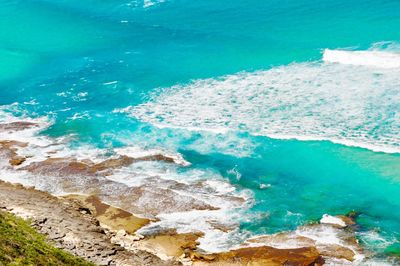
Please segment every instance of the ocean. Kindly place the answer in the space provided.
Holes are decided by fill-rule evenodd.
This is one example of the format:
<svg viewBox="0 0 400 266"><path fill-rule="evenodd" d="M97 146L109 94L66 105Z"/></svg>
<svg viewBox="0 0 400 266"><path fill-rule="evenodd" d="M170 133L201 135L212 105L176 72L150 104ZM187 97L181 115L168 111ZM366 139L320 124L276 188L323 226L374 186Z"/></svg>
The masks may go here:
<svg viewBox="0 0 400 266"><path fill-rule="evenodd" d="M381 257L400 252L400 4L397 0L324 0L318 1L300 0L183 0L135 1L119 0L95 1L58 0L0 1L0 123L22 119L43 123L39 130L10 134L17 139L34 143L23 152L43 159L55 142L57 155L97 160L118 154L134 156L161 152L175 158L176 164L155 161L134 163L93 184L83 176L76 176L66 185L58 178L12 171L3 166L0 179L32 185L55 194L97 192L103 200L138 214L146 215L146 205L161 204L153 195L131 202L125 189L141 186L169 190L175 206L153 213L160 220L143 230L151 230L157 227L174 227L181 231L200 230L206 233L200 241L200 248L212 252L228 249L253 236L293 230L302 225L320 220L323 214L335 215L357 212L357 238L365 249ZM228 233L212 230L210 220L228 222L236 228ZM195 201L200 201L220 208L207 211L182 208ZM0 139L7 139L8 135L0 132Z"/></svg>

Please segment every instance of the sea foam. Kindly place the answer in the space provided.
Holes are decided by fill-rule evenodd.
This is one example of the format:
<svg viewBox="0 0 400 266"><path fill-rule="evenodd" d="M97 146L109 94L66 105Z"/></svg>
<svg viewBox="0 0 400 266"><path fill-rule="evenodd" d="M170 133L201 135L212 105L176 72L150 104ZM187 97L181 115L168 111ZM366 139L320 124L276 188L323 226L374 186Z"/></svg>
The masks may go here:
<svg viewBox="0 0 400 266"><path fill-rule="evenodd" d="M390 69L391 68L400 68L400 53L381 51L371 50L373 51L357 51L335 50L325 49L323 53L323 61L332 63L336 63L352 65L367 66L373 67Z"/></svg>
<svg viewBox="0 0 400 266"><path fill-rule="evenodd" d="M191 130L203 130L216 132L243 131L253 134L285 139L295 138L302 140L326 140L350 146L356 146L391 153L400 152L400 105L400 70L396 68L373 68L363 65L353 65L324 62L309 62L307 63L294 63L286 66L276 67L269 70L252 72L242 72L213 79L196 80L188 84L178 85L163 90L148 102L121 110L132 116L160 127L176 127ZM329 52L325 51L324 57L332 57ZM355 54L357 58L370 52ZM394 60L390 65L395 66Z"/></svg>

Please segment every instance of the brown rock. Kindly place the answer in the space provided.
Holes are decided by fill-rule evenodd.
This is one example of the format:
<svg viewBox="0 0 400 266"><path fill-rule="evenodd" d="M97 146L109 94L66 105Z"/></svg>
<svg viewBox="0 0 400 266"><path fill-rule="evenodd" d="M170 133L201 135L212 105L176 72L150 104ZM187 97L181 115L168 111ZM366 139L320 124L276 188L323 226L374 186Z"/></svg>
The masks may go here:
<svg viewBox="0 0 400 266"><path fill-rule="evenodd" d="M117 248L110 240L109 236L99 232L102 228L96 223L96 219L92 216L79 214L79 205L69 199L61 198L57 198L46 193L32 189L26 189L21 186L15 185L0 181L0 208L4 206L12 206L7 211L12 211L20 216L26 214L31 219L34 224L40 224L40 226L34 226L42 233L53 240L54 245L70 252L75 255L80 256L95 263L107 265L171 265L180 265L173 261L163 261L155 255L145 251L139 251L131 252L121 248Z"/></svg>
<svg viewBox="0 0 400 266"><path fill-rule="evenodd" d="M237 225L230 225L222 224L221 222L214 220L208 221L208 223L215 229L226 233L235 229L236 227L237 229Z"/></svg>
<svg viewBox="0 0 400 266"><path fill-rule="evenodd" d="M105 176L112 174L112 170L128 166L135 162L142 161L160 160L164 161L173 162L172 158L162 155L156 155L146 156L138 158L134 158L123 155L116 158L108 159L96 164L90 160L86 159L87 160L78 161L73 158L49 158L43 161L39 162L35 162L23 168L25 170L35 173L54 175L62 176L81 175L86 175L91 176L98 174Z"/></svg>
<svg viewBox="0 0 400 266"><path fill-rule="evenodd" d="M139 241L135 242L135 247L143 250L147 250L155 254L162 254L165 256L178 258L184 254L189 254L193 252L197 247L199 243L197 241L199 237L203 236L203 233L200 232L196 233L184 233L178 234L175 230L173 230L155 235L147 236L143 239Z"/></svg>
<svg viewBox="0 0 400 266"><path fill-rule="evenodd" d="M26 158L17 155L17 152L18 148L25 147L27 146L27 143L26 143L15 141L0 140L0 156L9 159L9 161L10 165L15 166L22 164L26 159Z"/></svg>
<svg viewBox="0 0 400 266"><path fill-rule="evenodd" d="M356 224L355 220L354 219L351 215L351 214L349 215L337 215L336 217L340 218L346 225L347 226L351 226Z"/></svg>
<svg viewBox="0 0 400 266"><path fill-rule="evenodd" d="M23 130L37 126L38 126L38 124L30 122L22 121L18 121L20 122L2 123L0 125L0 131L18 131Z"/></svg>
<svg viewBox="0 0 400 266"><path fill-rule="evenodd" d="M98 197L94 196L70 195L66 197L78 200L84 207L81 207L80 210L86 209L86 213L90 213L96 217L99 221L114 230L124 230L131 234L135 232L142 227L150 223L149 219L138 217L122 209L111 206L100 201Z"/></svg>
<svg viewBox="0 0 400 266"><path fill-rule="evenodd" d="M93 175L93 172L91 170L90 165L68 158L49 158L44 161L31 163L31 164L22 168L23 169L36 174L65 176L72 175Z"/></svg>
<svg viewBox="0 0 400 266"><path fill-rule="evenodd" d="M260 247L253 247L243 248L222 253L204 255L200 253L192 253L191 257L194 262L194 265L244 265L272 265L270 266L292 265L306 266L313 265L323 265L323 260L318 251L315 247L311 247L292 249L278 249L271 247L264 246Z"/></svg>
<svg viewBox="0 0 400 266"><path fill-rule="evenodd" d="M12 157L9 161L10 165L15 166L21 165L24 161L25 163L26 158L24 157L19 156L16 156Z"/></svg>
<svg viewBox="0 0 400 266"><path fill-rule="evenodd" d="M323 256L335 258L340 259L345 259L349 261L353 261L354 259L355 253L349 248L340 245L330 244L331 245L323 246L319 246L318 249Z"/></svg>
<svg viewBox="0 0 400 266"><path fill-rule="evenodd" d="M279 233L275 233L277 234L259 236L249 239L245 242L252 243L254 243L263 244L267 246L273 246L278 245L276 246L287 245L285 246L292 244L297 248L298 247L314 247L315 245L315 240L311 239L307 237L296 235L295 233L291 232L283 232Z"/></svg>
<svg viewBox="0 0 400 266"><path fill-rule="evenodd" d="M139 187L132 187L124 189L124 193L120 195L109 195L109 199L113 202L118 202L120 208L136 213L156 216L160 213L169 213L186 211L197 210L218 210L218 208L210 205L200 200L185 195L181 195L173 190L149 185L143 185Z"/></svg>

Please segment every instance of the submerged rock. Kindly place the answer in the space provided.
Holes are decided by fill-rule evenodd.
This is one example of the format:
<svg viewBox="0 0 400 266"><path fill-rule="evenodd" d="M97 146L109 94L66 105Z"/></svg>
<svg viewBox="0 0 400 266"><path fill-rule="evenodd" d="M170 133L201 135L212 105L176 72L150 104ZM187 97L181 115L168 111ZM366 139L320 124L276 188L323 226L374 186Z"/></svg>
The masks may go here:
<svg viewBox="0 0 400 266"><path fill-rule="evenodd" d="M107 195L111 202L118 202L123 209L130 210L134 213L138 213L155 216L161 213L171 213L198 210L219 210L219 208L208 204L199 199L196 199L192 197L180 194L179 191L175 191L167 188L162 188L148 184L147 184L136 187L127 187L123 189L124 193L116 195Z"/></svg>

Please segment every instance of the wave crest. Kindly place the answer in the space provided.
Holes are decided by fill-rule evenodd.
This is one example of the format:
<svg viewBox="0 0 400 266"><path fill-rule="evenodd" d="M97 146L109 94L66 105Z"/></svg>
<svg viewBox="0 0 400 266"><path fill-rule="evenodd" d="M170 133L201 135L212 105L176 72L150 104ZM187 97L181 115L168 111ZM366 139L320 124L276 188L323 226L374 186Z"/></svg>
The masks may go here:
<svg viewBox="0 0 400 266"><path fill-rule="evenodd" d="M389 69L394 68L400 68L400 54L392 52L380 51L370 50L372 51L357 51L335 50L325 49L323 53L323 60L324 62L345 64L352 65L367 66L381 68Z"/></svg>

